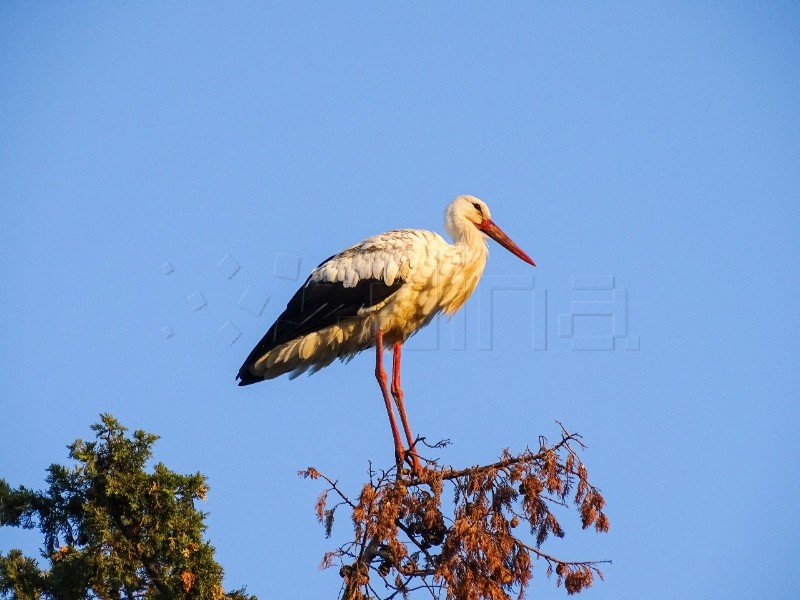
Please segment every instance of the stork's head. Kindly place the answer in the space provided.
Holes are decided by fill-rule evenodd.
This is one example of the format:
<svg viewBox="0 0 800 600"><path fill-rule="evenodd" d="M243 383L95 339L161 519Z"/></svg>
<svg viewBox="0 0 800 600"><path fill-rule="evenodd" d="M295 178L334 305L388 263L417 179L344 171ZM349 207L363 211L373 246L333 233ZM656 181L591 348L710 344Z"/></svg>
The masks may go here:
<svg viewBox="0 0 800 600"><path fill-rule="evenodd" d="M456 242L470 238L472 227L493 239L522 260L534 266L534 261L511 240L492 220L488 206L481 200L469 194L456 197L447 208L445 214L445 227L447 231Z"/></svg>

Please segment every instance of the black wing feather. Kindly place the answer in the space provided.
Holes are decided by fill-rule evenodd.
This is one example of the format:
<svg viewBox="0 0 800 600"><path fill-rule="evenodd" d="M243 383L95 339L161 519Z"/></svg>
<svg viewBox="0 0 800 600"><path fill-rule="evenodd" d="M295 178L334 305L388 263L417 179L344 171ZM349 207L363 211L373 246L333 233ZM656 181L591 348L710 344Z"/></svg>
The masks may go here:
<svg viewBox="0 0 800 600"><path fill-rule="evenodd" d="M239 371L237 378L241 386L263 381L262 377L253 375L249 370L263 355L278 346L291 340L332 325L345 318L357 316L359 310L382 302L398 290L405 283L397 278L391 286L378 279L361 279L354 287L346 287L340 282L311 282L310 277L288 302L287 307L248 356Z"/></svg>

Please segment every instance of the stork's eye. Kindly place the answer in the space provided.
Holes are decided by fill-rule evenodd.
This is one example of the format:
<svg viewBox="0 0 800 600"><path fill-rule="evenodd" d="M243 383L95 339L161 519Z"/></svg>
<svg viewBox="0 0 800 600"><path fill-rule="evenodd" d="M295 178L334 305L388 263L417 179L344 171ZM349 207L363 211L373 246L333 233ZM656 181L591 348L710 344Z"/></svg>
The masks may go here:
<svg viewBox="0 0 800 600"><path fill-rule="evenodd" d="M472 203L473 207L477 210L480 215L483 215L481 206L477 203Z"/></svg>

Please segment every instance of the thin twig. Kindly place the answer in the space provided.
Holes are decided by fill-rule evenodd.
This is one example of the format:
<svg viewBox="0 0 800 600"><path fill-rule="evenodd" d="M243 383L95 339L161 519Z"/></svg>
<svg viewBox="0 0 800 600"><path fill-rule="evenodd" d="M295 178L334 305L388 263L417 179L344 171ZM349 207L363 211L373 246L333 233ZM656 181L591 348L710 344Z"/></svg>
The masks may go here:
<svg viewBox="0 0 800 600"><path fill-rule="evenodd" d="M539 557L544 559L550 563L559 564L563 564L569 566L586 566L591 568L598 564L613 564L612 560L579 561L567 561L559 559L521 541L515 538L518 545L534 553Z"/></svg>
<svg viewBox="0 0 800 600"><path fill-rule="evenodd" d="M488 465L474 466L459 470L445 469L442 470L442 479L448 480L455 479L468 475L474 475L486 472L486 471L502 469L521 462L527 462L539 460L543 458L547 452L555 452L567 445L571 441L575 441L580 444L576 434L570 434L562 438L560 442L535 454L529 450L527 450L519 455L510 457Z"/></svg>

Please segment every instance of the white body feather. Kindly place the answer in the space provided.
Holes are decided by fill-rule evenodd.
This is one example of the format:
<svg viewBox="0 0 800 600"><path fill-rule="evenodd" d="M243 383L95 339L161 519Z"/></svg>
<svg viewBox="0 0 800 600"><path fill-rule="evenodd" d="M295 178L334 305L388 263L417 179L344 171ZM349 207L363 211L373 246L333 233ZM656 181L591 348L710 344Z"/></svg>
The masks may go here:
<svg viewBox="0 0 800 600"><path fill-rule="evenodd" d="M353 287L362 279L379 279L390 286L397 278L405 282L398 291L382 303L362 310L357 316L283 344L270 351L256 363L254 371L270 379L291 371L293 378L310 368L313 372L328 365L337 358L348 359L373 345L378 327L384 331L384 343L388 346L405 340L441 312L449 314L456 312L473 292L483 271L488 251L482 238L475 248L462 244L449 244L439 235L430 231L405 229L392 231L369 238L349 248L315 269L310 276L310 282L339 282L346 287Z"/></svg>

